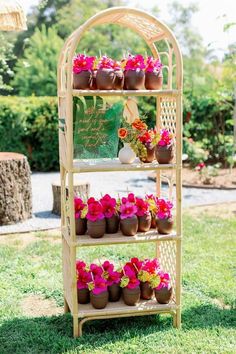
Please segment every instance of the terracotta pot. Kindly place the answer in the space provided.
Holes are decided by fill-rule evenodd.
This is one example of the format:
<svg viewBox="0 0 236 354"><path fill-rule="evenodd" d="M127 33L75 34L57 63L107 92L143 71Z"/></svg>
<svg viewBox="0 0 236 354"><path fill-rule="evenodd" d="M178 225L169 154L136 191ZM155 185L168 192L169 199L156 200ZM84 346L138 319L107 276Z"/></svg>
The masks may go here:
<svg viewBox="0 0 236 354"><path fill-rule="evenodd" d="M140 158L141 161L145 163L149 163L153 162L153 161L155 157L155 150L154 146L153 148L146 147L147 154L146 158L142 159L144 158Z"/></svg>
<svg viewBox="0 0 236 354"><path fill-rule="evenodd" d="M120 288L119 284L114 284L110 286L108 286L109 297L109 301L114 302L119 301L121 296L121 286Z"/></svg>
<svg viewBox="0 0 236 354"><path fill-rule="evenodd" d="M93 238L101 238L105 233L106 227L106 223L105 219L101 219L103 220L98 220L93 222L93 221L88 220L87 222L88 234Z"/></svg>
<svg viewBox="0 0 236 354"><path fill-rule="evenodd" d="M172 295L172 286L169 290L166 286L165 288L162 288L159 290L154 289L156 290L154 291L157 302L161 304L168 304L170 302Z"/></svg>
<svg viewBox="0 0 236 354"><path fill-rule="evenodd" d="M153 297L154 293L154 291L150 286L149 282L140 282L141 296L142 299L149 300Z"/></svg>
<svg viewBox="0 0 236 354"><path fill-rule="evenodd" d="M133 236L137 233L138 229L138 219L136 215L130 218L122 219L120 221L120 227L121 231L124 236Z"/></svg>
<svg viewBox="0 0 236 354"><path fill-rule="evenodd" d="M154 216L152 216L151 224L151 228L157 229L155 228L157 228L156 217Z"/></svg>
<svg viewBox="0 0 236 354"><path fill-rule="evenodd" d="M107 290L99 294L93 294L91 290L90 295L90 301L92 305L95 309L101 309L105 308L108 302L108 299L109 295Z"/></svg>
<svg viewBox="0 0 236 354"><path fill-rule="evenodd" d="M90 89L92 90L96 90L97 89L96 78L97 70L93 70L92 73L92 78L91 85Z"/></svg>
<svg viewBox="0 0 236 354"><path fill-rule="evenodd" d="M159 164L168 164L172 161L174 156L174 152L173 145L165 146L160 146L156 145L155 149L155 153L156 159L157 160Z"/></svg>
<svg viewBox="0 0 236 354"><path fill-rule="evenodd" d="M125 81L124 83L125 89L130 90L139 90L144 89L145 79L145 72L142 70L138 71L134 70L127 70L129 71L125 71L124 75Z"/></svg>
<svg viewBox="0 0 236 354"><path fill-rule="evenodd" d="M83 218L85 219L80 218L76 218L75 220L76 234L77 235L84 235L86 233L87 227L87 219Z"/></svg>
<svg viewBox="0 0 236 354"><path fill-rule="evenodd" d="M174 222L172 218L167 218L169 219L157 219L156 224L157 222L157 227L158 233L163 234L167 234L171 233L171 230L172 232Z"/></svg>
<svg viewBox="0 0 236 354"><path fill-rule="evenodd" d="M89 290L86 288L82 289L77 289L77 293L78 303L82 304L86 304L90 302L90 297Z"/></svg>
<svg viewBox="0 0 236 354"><path fill-rule="evenodd" d="M118 157L121 163L125 164L129 164L133 163L136 157L136 155L132 148L131 147L129 143L124 143L123 149L122 147L119 152Z"/></svg>
<svg viewBox="0 0 236 354"><path fill-rule="evenodd" d="M140 295L141 291L139 285L138 287L134 289L124 288L122 289L123 299L126 305L130 306L134 306L139 303L140 299Z"/></svg>
<svg viewBox="0 0 236 354"><path fill-rule="evenodd" d="M122 90L124 85L124 75L122 70L116 70L115 72L115 76L113 88L115 90Z"/></svg>
<svg viewBox="0 0 236 354"><path fill-rule="evenodd" d="M106 218L106 233L111 234L117 233L119 228L119 220L120 222L119 216L114 214L111 218Z"/></svg>
<svg viewBox="0 0 236 354"><path fill-rule="evenodd" d="M76 89L81 89L86 90L90 89L92 82L92 72L89 70L85 71L81 71L80 73L76 74L74 72L73 77L73 88Z"/></svg>
<svg viewBox="0 0 236 354"><path fill-rule="evenodd" d="M149 214L142 216L138 216L138 231L142 232L146 232L150 230L151 224L151 215L149 212Z"/></svg>
<svg viewBox="0 0 236 354"><path fill-rule="evenodd" d="M115 74L114 70L113 69L109 69L103 68L105 69L99 69L97 70L96 81L97 89L102 90L112 90L114 86Z"/></svg>
<svg viewBox="0 0 236 354"><path fill-rule="evenodd" d="M146 72L145 75L145 88L149 90L158 90L162 89L163 80L162 73L160 72Z"/></svg>

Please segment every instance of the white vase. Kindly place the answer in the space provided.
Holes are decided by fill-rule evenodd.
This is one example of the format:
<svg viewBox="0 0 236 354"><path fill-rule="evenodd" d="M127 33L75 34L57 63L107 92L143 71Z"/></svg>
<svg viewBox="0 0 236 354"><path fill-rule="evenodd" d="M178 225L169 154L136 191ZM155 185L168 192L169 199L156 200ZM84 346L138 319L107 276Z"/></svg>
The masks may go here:
<svg viewBox="0 0 236 354"><path fill-rule="evenodd" d="M125 164L129 164L133 163L136 157L136 155L132 148L131 148L129 143L124 143L124 147L120 150L118 156L121 163Z"/></svg>

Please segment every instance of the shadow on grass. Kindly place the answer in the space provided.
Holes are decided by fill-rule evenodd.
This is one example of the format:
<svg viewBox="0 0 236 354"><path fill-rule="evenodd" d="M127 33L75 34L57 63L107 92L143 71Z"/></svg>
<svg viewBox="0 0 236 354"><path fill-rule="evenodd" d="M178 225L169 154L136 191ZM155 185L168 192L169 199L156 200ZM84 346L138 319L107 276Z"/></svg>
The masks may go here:
<svg viewBox="0 0 236 354"><path fill-rule="evenodd" d="M108 343L118 343L128 341L132 338L138 337L141 338L159 331L170 331L172 320L171 316L156 316L156 315L132 318L126 318L94 321L88 322L83 326L83 336L75 340L72 337L72 320L69 314L60 316L33 318L15 318L4 322L0 329L0 340L1 354L9 354L44 353L57 354L65 352L69 350L78 350L85 353L91 352ZM187 336L188 330L195 329L213 328L216 326L230 328L235 326L235 315L234 310L226 309L221 309L216 306L210 305L204 305L197 307L193 307L186 309L183 313L183 329Z"/></svg>

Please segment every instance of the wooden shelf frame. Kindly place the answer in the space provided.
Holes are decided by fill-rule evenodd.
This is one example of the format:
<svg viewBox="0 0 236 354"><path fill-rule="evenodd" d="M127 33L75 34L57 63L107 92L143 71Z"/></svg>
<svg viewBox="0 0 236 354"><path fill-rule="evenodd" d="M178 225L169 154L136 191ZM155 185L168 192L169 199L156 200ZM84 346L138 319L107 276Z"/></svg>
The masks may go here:
<svg viewBox="0 0 236 354"><path fill-rule="evenodd" d="M103 11L92 17L70 35L65 42L60 54L58 65L58 97L59 119L59 143L61 186L61 196L62 214L61 218L62 234L63 285L64 289L65 312L71 311L73 319L73 333L75 338L82 334L82 326L85 321L94 319L111 318L130 316L137 316L155 313L170 313L173 317L173 325L179 329L181 325L181 263L182 241L182 106L183 71L182 56L178 43L174 35L166 25L151 15L143 11L126 7L115 7ZM74 173L88 172L129 171L140 171L155 170L157 178L156 187L157 196L160 196L161 188L161 170L173 170L176 181L176 233L168 238L156 234L148 238L144 236L136 236L129 242L154 242L156 246L156 254L159 258L162 268L171 273L174 293L174 303L167 305L149 304L136 308L131 308L124 305L109 304L104 310L95 310L90 308L86 311L82 309L84 305L78 305L77 299L76 260L76 250L86 246L98 246L100 242L90 241L86 235L82 243L76 236L75 232L73 183L74 179ZM173 165L143 164L137 162L128 166L109 161L92 164L87 162L74 160L73 133L73 98L82 96L156 96L156 127L169 129L175 135L175 161ZM102 24L117 24L131 29L145 40L155 58L166 57L168 62L163 68L167 73L167 80L163 90L117 91L93 91L73 90L72 61L76 49L83 36L88 30ZM118 244L130 243L120 236L115 236L110 244L107 234L99 245ZM162 40L165 44L167 49L163 52L158 52L158 43ZM68 180L68 204L66 200L66 180ZM119 309L115 307L119 305Z"/></svg>

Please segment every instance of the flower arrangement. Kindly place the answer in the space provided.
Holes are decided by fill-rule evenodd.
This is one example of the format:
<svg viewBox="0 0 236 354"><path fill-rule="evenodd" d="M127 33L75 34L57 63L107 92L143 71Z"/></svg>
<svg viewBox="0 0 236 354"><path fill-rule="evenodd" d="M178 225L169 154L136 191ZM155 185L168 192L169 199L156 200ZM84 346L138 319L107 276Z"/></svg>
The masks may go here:
<svg viewBox="0 0 236 354"><path fill-rule="evenodd" d="M103 209L104 216L107 218L111 218L113 215L117 215L118 214L118 210L119 206L117 201L114 197L113 199L109 194L105 194L100 200L100 204L102 205Z"/></svg>
<svg viewBox="0 0 236 354"><path fill-rule="evenodd" d="M123 200L120 206L120 218L121 220L134 217L136 215L137 211L137 206L134 204L128 201L124 203L123 204Z"/></svg>
<svg viewBox="0 0 236 354"><path fill-rule="evenodd" d="M170 274L168 273L166 273L161 270L159 270L158 274L160 281L159 279L159 283L156 287L155 285L155 289L159 290L163 288L165 288L170 289L171 285L170 280L171 282Z"/></svg>
<svg viewBox="0 0 236 354"><path fill-rule="evenodd" d="M92 56L88 56L84 54L77 54L73 59L73 72L74 74L78 74L82 72L83 71L89 71L93 70L94 64L96 57Z"/></svg>
<svg viewBox="0 0 236 354"><path fill-rule="evenodd" d="M107 280L107 285L110 286L111 286L115 284L119 284L121 279L121 272L116 270L115 269L114 264L113 264L107 260L103 262L102 266L104 270L105 277Z"/></svg>
<svg viewBox="0 0 236 354"><path fill-rule="evenodd" d="M157 202L157 212L156 214L158 219L167 219L172 217L172 213L173 203L167 200L163 199L158 199Z"/></svg>
<svg viewBox="0 0 236 354"><path fill-rule="evenodd" d="M76 263L77 281L77 288L81 290L82 289L87 289L88 287L88 283L92 281L91 273L85 262L81 261L77 261Z"/></svg>
<svg viewBox="0 0 236 354"><path fill-rule="evenodd" d="M103 206L100 201L94 200L96 199L92 197L90 198L89 198L87 202L88 206L88 209L86 217L89 220L93 222L104 219L105 215L104 216L104 211Z"/></svg>
<svg viewBox="0 0 236 354"><path fill-rule="evenodd" d="M171 133L166 129L162 129L160 132L159 137L157 139L157 145L160 146L168 146L173 144L173 134Z"/></svg>
<svg viewBox="0 0 236 354"><path fill-rule="evenodd" d="M140 54L134 55L129 54L128 58L124 61L125 67L124 65L124 69L125 71L132 70L139 71L145 69L145 64L144 57L141 55Z"/></svg>
<svg viewBox="0 0 236 354"><path fill-rule="evenodd" d="M163 66L160 60L158 59L152 58L154 57L149 56L148 58L147 56L145 70L147 72L160 72Z"/></svg>
<svg viewBox="0 0 236 354"><path fill-rule="evenodd" d="M150 213L149 209L149 205L147 201L144 199L136 197L136 201L135 203L137 208L136 215L142 217L140 216L148 215Z"/></svg>
<svg viewBox="0 0 236 354"><path fill-rule="evenodd" d="M115 63L114 60L110 58L105 55L101 57L98 63L98 69L114 69L114 66L117 65L118 65L116 61Z"/></svg>
<svg viewBox="0 0 236 354"><path fill-rule="evenodd" d="M86 217L87 209L86 205L81 198L77 197L75 197L74 200L75 217L76 219L80 218L84 219Z"/></svg>
<svg viewBox="0 0 236 354"><path fill-rule="evenodd" d="M172 133L171 133L166 129L162 129L158 135L157 142L157 144L155 148L155 152L156 160L161 164L169 164L173 160L174 154L174 148L173 150L174 142L174 138Z"/></svg>

